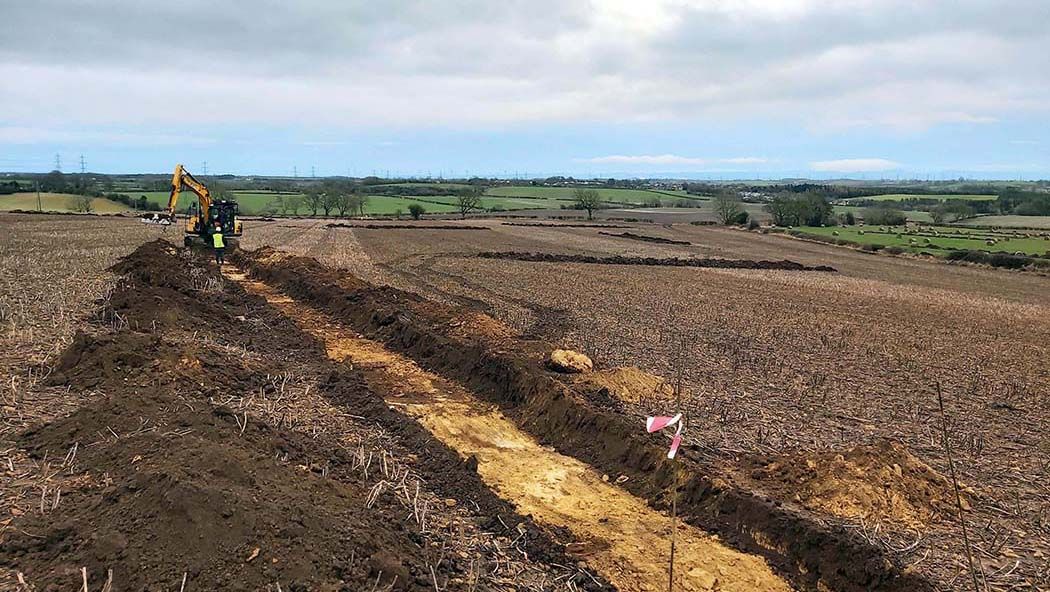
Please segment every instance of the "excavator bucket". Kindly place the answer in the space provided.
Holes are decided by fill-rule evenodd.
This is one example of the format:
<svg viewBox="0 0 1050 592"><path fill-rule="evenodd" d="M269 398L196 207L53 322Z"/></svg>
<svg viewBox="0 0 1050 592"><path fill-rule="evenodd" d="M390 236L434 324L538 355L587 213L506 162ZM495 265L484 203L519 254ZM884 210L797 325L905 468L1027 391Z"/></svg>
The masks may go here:
<svg viewBox="0 0 1050 592"><path fill-rule="evenodd" d="M155 225L170 226L174 222L172 218L162 213L154 213L149 216L144 216L140 218L140 222L147 224Z"/></svg>

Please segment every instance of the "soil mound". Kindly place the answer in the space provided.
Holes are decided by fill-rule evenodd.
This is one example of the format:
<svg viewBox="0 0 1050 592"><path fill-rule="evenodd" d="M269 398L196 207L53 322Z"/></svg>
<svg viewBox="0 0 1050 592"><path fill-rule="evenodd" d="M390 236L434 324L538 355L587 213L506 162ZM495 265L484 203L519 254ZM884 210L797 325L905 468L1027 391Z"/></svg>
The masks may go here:
<svg viewBox="0 0 1050 592"><path fill-rule="evenodd" d="M763 464L752 470L751 477L762 484L785 493L808 508L847 518L858 518L891 522L918 530L933 521L950 517L955 509L954 493L951 483L942 475L916 457L902 445L896 442L885 440L874 444L857 446L842 453L830 452L779 458Z"/></svg>
<svg viewBox="0 0 1050 592"><path fill-rule="evenodd" d="M481 258L526 261L526 262L560 262L594 264L660 266L735 269L837 272L837 270L828 266L808 266L789 260L774 261L762 260L742 260L711 258L659 258L622 256L618 255L602 257L570 254L506 252L483 252L476 255Z"/></svg>
<svg viewBox="0 0 1050 592"><path fill-rule="evenodd" d="M688 241L683 241L646 235L642 235L628 232L620 233L615 233L599 232L600 235L623 238L646 242L662 244L685 245L691 245L692 243Z"/></svg>
<svg viewBox="0 0 1050 592"><path fill-rule="evenodd" d="M78 467L93 477L80 489L63 492L59 512L50 517L35 517L6 541L6 563L16 565L41 589L68 589L79 580L80 567L87 567L93 585L100 585L111 567L115 589L176 589L185 573L195 589L261 590L279 581L288 589L334 589L346 582L370 583L381 577L386 584L398 578L395 590L423 590L429 572L421 552L409 533L378 525L403 523L403 508L389 500L380 500L367 510L363 488L327 479L309 469L313 442L304 434L278 433L265 424L250 421L242 431L237 414L222 407L196 412L167 394L112 397L26 435L24 441L40 455L60 453L79 443ZM44 536L21 534L46 532Z"/></svg>
<svg viewBox="0 0 1050 592"><path fill-rule="evenodd" d="M18 500L18 527L5 530L0 565L22 572L35 590L81 589L81 568L87 569L90 589L145 590L239 590L402 590L465 589L469 576L519 563L518 555L560 566L570 563L559 544L487 489L473 468L414 422L390 409L355 370L330 364L316 340L298 330L293 322L233 284L221 284L216 292L191 284L203 260L151 242L114 269L126 276L106 305L114 318L125 319L135 312L173 305L185 330L137 329L130 323L79 334L58 362L50 382L78 392L101 391L71 415L33 428L19 435L19 444L49 471L47 485L35 501ZM239 403L259 396L276 402L287 395L279 378L292 372L319 375L316 389L328 400L381 423L387 436L381 460L363 457L323 432L289 429L283 415L276 419L250 413ZM420 498L419 487L399 489L393 472L387 475L386 448L397 449L433 493L471 503L444 514ZM236 322L245 347L231 347L201 328ZM580 590L602 589L603 582L580 569L564 574ZM460 520L474 521L501 545L464 537ZM488 581L504 580L493 571ZM423 511L425 520L409 516Z"/></svg>
<svg viewBox="0 0 1050 592"><path fill-rule="evenodd" d="M503 339L513 336L513 332L508 326L486 314L466 311L456 319L449 322L449 334L465 339L480 335L493 339Z"/></svg>
<svg viewBox="0 0 1050 592"><path fill-rule="evenodd" d="M673 396L673 389L663 378L643 371L636 367L631 366L593 372L576 378L574 384L577 390L584 393L594 401L611 400L633 404L654 399L666 400Z"/></svg>

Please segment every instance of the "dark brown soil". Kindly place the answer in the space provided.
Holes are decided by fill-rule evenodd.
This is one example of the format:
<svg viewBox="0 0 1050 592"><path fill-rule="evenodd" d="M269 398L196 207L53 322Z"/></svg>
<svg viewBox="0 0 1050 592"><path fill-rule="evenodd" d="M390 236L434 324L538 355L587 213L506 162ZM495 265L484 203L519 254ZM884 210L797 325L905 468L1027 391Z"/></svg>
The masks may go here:
<svg viewBox="0 0 1050 592"><path fill-rule="evenodd" d="M37 591L80 589L82 568L88 569L90 589L101 589L111 569L113 590L179 589L184 577L187 590L300 590L372 590L378 581L380 589L433 591L435 577L441 582L464 577L473 564L460 556L447 556L441 549L463 533L423 531L407 515L401 495L389 488L368 504L373 483L361 478L346 450L324 436L269 425L228 405L231 400L273 392L272 375L305 368L322 376L318 387L329 401L382 426L390 436L390 448L415 456L411 467L437 495L464 501L462 512L490 532L505 533L531 560L574 566L563 550L572 537L544 532L488 490L472 468L415 422L390 410L354 369L327 361L322 345L258 297L247 295L231 282L214 289L195 289L202 277L215 272L202 261L159 241L145 245L115 267L126 275L105 305L105 323L92 334L81 332L60 359L50 381L76 392L101 391L71 416L29 429L18 443L42 463L46 459L62 471L62 498L52 511L27 513L4 537L0 564L20 571ZM602 581L577 569L565 568L578 589L599 590ZM493 564L492 549L480 549L479 559ZM229 332L209 331L228 323Z"/></svg>
<svg viewBox="0 0 1050 592"><path fill-rule="evenodd" d="M664 258L640 257L616 255L603 257L573 254L530 253L512 252L483 252L476 255L482 258L512 260L532 262L559 262L612 265L635 265L737 269L836 272L834 268L824 265L808 266L789 260L773 261L763 260L759 261L715 258Z"/></svg>
<svg viewBox="0 0 1050 592"><path fill-rule="evenodd" d="M331 223L326 225L327 228L350 228L379 230L390 229L416 229L439 230L489 230L488 227L478 226L452 225L405 224L353 224Z"/></svg>
<svg viewBox="0 0 1050 592"><path fill-rule="evenodd" d="M622 486L660 508L668 505L665 496L672 479L674 465L666 460L662 443L646 436L632 418L600 408L579 395L542 366L551 344L518 340L500 334L455 336L450 331L460 311L389 287L375 287L306 258L285 257L266 249L242 256L252 273L298 298L316 304L364 334L402 352L429 369L457 379L496 404L544 443L610 474L626 474L631 478ZM764 555L779 572L803 589L907 591L933 590L931 583L903 571L882 551L852 531L824 524L799 507L790 507L728 482L708 477L711 471L691 459L687 449L680 464L681 491L679 510L691 524L717 533L743 551Z"/></svg>
<svg viewBox="0 0 1050 592"><path fill-rule="evenodd" d="M691 242L637 234L629 232L619 233L615 233L599 232L600 235L623 238L646 242L662 244L685 245L691 245Z"/></svg>

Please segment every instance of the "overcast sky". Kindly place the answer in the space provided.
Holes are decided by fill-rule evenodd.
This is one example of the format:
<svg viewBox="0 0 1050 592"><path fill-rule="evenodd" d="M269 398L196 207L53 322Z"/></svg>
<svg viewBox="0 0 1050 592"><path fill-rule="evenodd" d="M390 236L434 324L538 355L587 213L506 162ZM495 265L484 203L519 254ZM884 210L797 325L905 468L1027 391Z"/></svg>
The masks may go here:
<svg viewBox="0 0 1050 592"><path fill-rule="evenodd" d="M106 172L164 171L180 160L192 170L241 173L308 174L515 174L640 175L670 173L732 177L790 175L1050 177L1050 0L593 0L412 1L284 0L267 2L3 0L0 44L0 170L50 170L58 153L64 170L78 170L82 154L89 169Z"/></svg>

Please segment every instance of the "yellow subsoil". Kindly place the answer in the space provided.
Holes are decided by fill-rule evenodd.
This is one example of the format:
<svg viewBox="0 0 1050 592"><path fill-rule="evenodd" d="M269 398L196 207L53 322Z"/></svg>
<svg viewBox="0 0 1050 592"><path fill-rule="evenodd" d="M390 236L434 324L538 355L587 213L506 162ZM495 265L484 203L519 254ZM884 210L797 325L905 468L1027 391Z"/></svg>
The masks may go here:
<svg viewBox="0 0 1050 592"><path fill-rule="evenodd" d="M235 271L225 274L251 292L261 295L325 344L330 358L360 367L368 380L384 384L390 405L417 419L438 439L465 457L476 456L480 476L498 495L514 504L520 514L532 516L539 524L567 528L579 542L569 550L624 592L666 590L670 517L649 507L645 502L607 480L588 465L543 446L490 405L478 400L461 386L424 370L411 360L385 348L382 344L362 337L323 314ZM679 523L677 534L675 590L773 591L792 590L783 579L774 574L763 558L735 551L701 529Z"/></svg>

